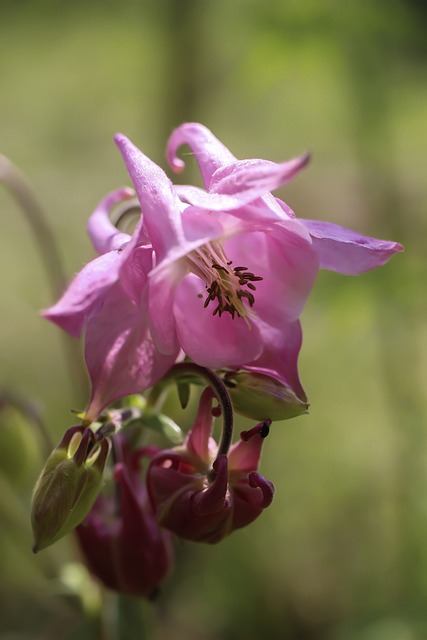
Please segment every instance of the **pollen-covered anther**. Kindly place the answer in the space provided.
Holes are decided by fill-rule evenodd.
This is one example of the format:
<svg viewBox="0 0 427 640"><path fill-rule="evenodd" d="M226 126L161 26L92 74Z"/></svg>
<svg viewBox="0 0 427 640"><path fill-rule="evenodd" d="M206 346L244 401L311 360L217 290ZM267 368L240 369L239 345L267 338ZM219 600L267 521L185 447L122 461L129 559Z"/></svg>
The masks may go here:
<svg viewBox="0 0 427 640"><path fill-rule="evenodd" d="M205 299L204 304L205 309L209 305L211 301L217 300L217 305L213 311L213 315L221 315L226 312L230 314L234 320L234 316L245 318L249 313L247 308L243 303L243 299L247 300L248 305L252 308L255 302L255 298L251 291L256 291L256 287L253 282L262 280L263 278L255 275L246 269L248 268L244 266L236 267L232 270L221 264L216 263L212 263L212 267L217 273L217 275L211 284L205 288L208 294ZM227 262L229 268L231 262ZM242 287L248 287L244 290Z"/></svg>

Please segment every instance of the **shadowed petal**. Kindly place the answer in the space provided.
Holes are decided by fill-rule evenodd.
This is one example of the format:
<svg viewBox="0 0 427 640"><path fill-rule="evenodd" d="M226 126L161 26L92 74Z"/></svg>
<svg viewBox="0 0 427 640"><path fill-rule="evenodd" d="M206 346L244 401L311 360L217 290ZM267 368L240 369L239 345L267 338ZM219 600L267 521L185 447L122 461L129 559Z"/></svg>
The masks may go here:
<svg viewBox="0 0 427 640"><path fill-rule="evenodd" d="M47 318L75 337L79 337L85 324L93 314L97 312L112 285L117 279L122 257L122 253L114 251L104 254L87 264L77 275L71 283L65 293L57 303L42 313L43 317Z"/></svg>
<svg viewBox="0 0 427 640"><path fill-rule="evenodd" d="M110 292L101 311L88 322L85 345L85 357L92 384L92 392L90 404L87 414L88 418L95 419L106 405L129 394L140 393L157 382L173 364L177 356L177 352L169 356L165 356L159 353L154 344L148 325L147 313L141 313L141 308L133 303L118 284Z"/></svg>

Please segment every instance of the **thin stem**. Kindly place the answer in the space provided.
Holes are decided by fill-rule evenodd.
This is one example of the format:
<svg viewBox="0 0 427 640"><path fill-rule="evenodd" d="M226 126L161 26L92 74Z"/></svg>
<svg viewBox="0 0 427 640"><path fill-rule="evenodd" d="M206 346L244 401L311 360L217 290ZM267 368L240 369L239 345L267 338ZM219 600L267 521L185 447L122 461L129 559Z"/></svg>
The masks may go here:
<svg viewBox="0 0 427 640"><path fill-rule="evenodd" d="M65 275L53 233L47 223L43 212L32 190L21 172L8 158L0 153L0 179L16 200L25 216L35 238L41 259L45 269L53 300L55 300L62 295L66 281ZM78 399L84 398L86 394L86 378L82 371L80 355L76 349L75 345L66 334L62 334L63 347L69 367L71 383Z"/></svg>
<svg viewBox="0 0 427 640"><path fill-rule="evenodd" d="M204 379L211 386L220 405L223 421L223 427L221 439L218 450L217 457L227 454L232 442L233 432L233 409L231 399L226 387L222 380L211 370L191 362L182 362L174 365L165 376L164 380L168 380L179 377L198 376Z"/></svg>
<svg viewBox="0 0 427 640"><path fill-rule="evenodd" d="M0 391L0 409L4 407L12 407L16 409L32 423L36 427L42 449L45 456L47 457L50 453L54 445L49 432L41 417L40 413L35 405L29 401L14 393L4 391Z"/></svg>

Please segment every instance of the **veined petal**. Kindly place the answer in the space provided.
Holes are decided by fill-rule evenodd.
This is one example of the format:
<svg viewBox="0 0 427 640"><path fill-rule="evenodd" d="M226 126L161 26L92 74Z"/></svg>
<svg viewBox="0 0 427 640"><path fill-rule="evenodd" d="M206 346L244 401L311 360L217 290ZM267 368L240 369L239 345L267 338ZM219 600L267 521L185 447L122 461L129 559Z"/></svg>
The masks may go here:
<svg viewBox="0 0 427 640"><path fill-rule="evenodd" d="M175 129L169 139L167 146L167 158L170 165L173 170L178 173L183 171L185 167L185 163L177 157L177 150L181 145L186 144L189 146L194 154L199 165L205 187L208 188L213 174L216 170L224 165L232 163L236 160L235 156L215 137L209 129L198 123L186 123Z"/></svg>
<svg viewBox="0 0 427 640"><path fill-rule="evenodd" d="M75 337L79 337L86 322L100 307L110 288L117 279L122 257L121 252L113 251L102 255L88 263L77 275L71 283L59 301L54 305L42 313L43 317L47 318Z"/></svg>
<svg viewBox="0 0 427 640"><path fill-rule="evenodd" d="M305 154L292 160L280 163L257 159L249 159L237 161L231 165L220 167L212 177L209 190L212 193L236 195L249 202L257 197L270 192L285 184L295 177L308 163L310 158L310 154Z"/></svg>
<svg viewBox="0 0 427 640"><path fill-rule="evenodd" d="M134 304L117 283L107 297L101 311L88 322L85 345L85 357L92 384L91 400L87 413L88 418L94 420L106 405L120 398L135 393L140 393L157 382L174 363L178 352L165 356L158 352L149 330L147 313L138 306Z"/></svg>
<svg viewBox="0 0 427 640"><path fill-rule="evenodd" d="M130 235L120 232L112 223L109 216L111 208L116 204L124 200L128 200L134 197L134 191L128 188L122 188L108 194L98 205L89 218L87 226L87 232L97 253L102 254L119 248L126 242L130 240Z"/></svg>
<svg viewBox="0 0 427 640"><path fill-rule="evenodd" d="M122 155L138 196L142 212L144 223L159 260L163 258L169 249L183 242L184 238L181 223L181 213L184 207L173 190L172 184L162 169L149 159L122 134L115 135L115 141Z"/></svg>
<svg viewBox="0 0 427 640"><path fill-rule="evenodd" d="M313 246L320 259L320 267L338 272L347 275L357 275L383 265L397 252L403 251L403 247L400 243L387 241L365 236L356 232L332 223L312 220L301 220L308 230L313 240Z"/></svg>
<svg viewBox="0 0 427 640"><path fill-rule="evenodd" d="M254 220L264 221L268 220L272 221L286 219L294 216L288 216L284 210L277 205L275 198L269 194L265 194L261 197L254 196L254 189L234 195L207 192L200 188L189 185L175 185L175 191L181 199L191 204L209 211L221 212L222 211L231 213L232 215L243 219L247 222Z"/></svg>
<svg viewBox="0 0 427 640"><path fill-rule="evenodd" d="M263 279L255 284L257 289L253 291L254 300L253 310L255 317L280 328L284 323L293 322L299 317L314 283L318 270L318 259L312 247L309 237L305 237L305 231L299 223L291 220L287 225L278 224L271 230L242 233L228 239L224 244L225 251L235 265L244 265L257 276Z"/></svg>

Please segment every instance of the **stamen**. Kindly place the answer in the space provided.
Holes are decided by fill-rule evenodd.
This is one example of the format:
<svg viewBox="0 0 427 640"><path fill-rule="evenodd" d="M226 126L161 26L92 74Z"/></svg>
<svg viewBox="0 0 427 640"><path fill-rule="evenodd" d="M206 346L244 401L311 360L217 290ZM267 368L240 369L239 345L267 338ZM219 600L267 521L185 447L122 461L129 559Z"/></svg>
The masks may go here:
<svg viewBox="0 0 427 640"><path fill-rule="evenodd" d="M250 325L247 319L255 302L255 298L251 291L257 291L253 282L263 280L261 276L255 276L246 266L240 265L231 269L232 261L228 261L220 241L212 241L193 251L187 257L189 269L205 282L207 294L204 301L204 308L208 307L211 302L215 301L216 305L212 314L221 317L223 313L229 313L233 320L236 316L244 319L250 329ZM203 297L203 293L199 293L197 297Z"/></svg>

